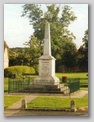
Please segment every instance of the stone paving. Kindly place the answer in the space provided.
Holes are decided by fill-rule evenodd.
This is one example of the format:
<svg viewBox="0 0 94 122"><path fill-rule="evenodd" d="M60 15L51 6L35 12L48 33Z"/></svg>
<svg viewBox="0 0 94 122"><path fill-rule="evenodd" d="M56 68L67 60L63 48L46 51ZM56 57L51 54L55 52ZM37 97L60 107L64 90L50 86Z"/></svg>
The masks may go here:
<svg viewBox="0 0 94 122"><path fill-rule="evenodd" d="M20 117L18 116L22 117L23 115L23 117L30 116L80 116L87 117L88 116L88 112L87 111L85 112L71 112L57 111L42 111L28 110L12 110L8 109L10 110L6 109L4 113L6 117L11 117L11 116L15 117L13 116Z"/></svg>
<svg viewBox="0 0 94 122"><path fill-rule="evenodd" d="M57 97L70 98L68 97L73 98L81 98L85 96L87 93L88 95L88 91L80 90L80 91L73 93L70 95L55 94L40 94L36 93L34 94L30 93L32 94L28 93L24 93L20 94L22 93L18 94L20 93L15 94L17 93L13 94L14 93L9 94L5 94L5 96L8 95L6 96L12 95L16 95L14 96L18 95L16 96L21 95L25 97L22 99L25 99L27 103L32 100L39 96L46 96L53 97L51 96ZM18 115L14 113L16 112L19 113L21 110L21 106L22 98L21 100L13 104L6 109L4 110L5 116L11 116L15 114L16 115ZM30 111L26 112L28 111L24 111L23 114L25 112L27 116L30 115L31 115L33 114L29 114ZM46 114L48 115L50 114L47 114L47 111ZM65 116L64 112L63 113ZM14 112L13 111L14 108ZM36 112L35 113L36 115ZM22 113L21 114L22 116ZM28 112L28 115L27 114Z"/></svg>

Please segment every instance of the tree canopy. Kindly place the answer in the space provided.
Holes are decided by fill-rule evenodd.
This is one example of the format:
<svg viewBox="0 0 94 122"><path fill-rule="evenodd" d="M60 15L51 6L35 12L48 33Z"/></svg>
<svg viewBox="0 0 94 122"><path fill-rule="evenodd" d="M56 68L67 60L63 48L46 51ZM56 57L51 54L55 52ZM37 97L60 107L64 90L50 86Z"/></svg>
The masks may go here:
<svg viewBox="0 0 94 122"><path fill-rule="evenodd" d="M73 66L75 63L73 62L76 62L76 53L77 51L76 46L73 42L73 41L76 37L70 31L68 28L71 23L72 22L76 20L77 18L73 11L71 7L67 5L64 5L61 9L60 5L56 4L45 4L47 11L43 11L42 9L42 5L40 4L25 4L23 7L23 11L22 16L25 17L29 18L29 23L33 25L34 32L33 37L34 37L33 39L31 35L31 37L28 43L27 43L30 49L31 54L34 59L38 58L41 52L38 50L40 49L38 45L35 49L34 46L34 45L41 44L39 43L43 42L44 38L45 25L45 21L48 21L50 24L51 33L50 31L51 37L51 44L52 54L57 60L57 64L62 65L62 62L69 67L69 66ZM35 37L37 42L33 43L34 39ZM69 63L67 60L68 57ZM31 44L31 45L28 44L32 43ZM34 54L33 52L34 50ZM37 57L36 55L37 53ZM70 53L70 57L69 55ZM38 44L35 44L36 43ZM75 60L72 60L73 59Z"/></svg>
<svg viewBox="0 0 94 122"><path fill-rule="evenodd" d="M88 29L87 29L84 34L84 37L82 38L83 42L83 45L79 47L81 48L78 49L78 64L79 66L84 68L84 69L88 70Z"/></svg>
<svg viewBox="0 0 94 122"><path fill-rule="evenodd" d="M10 52L10 65L25 65L34 67L37 73L38 71L38 59L41 55L43 51L43 46L40 44L43 44L44 38L45 24L47 20L50 24L51 44L52 55L57 59L56 62L56 69L58 69L58 67L62 67L62 65L66 66L69 70L78 65L81 67L84 65L86 68L87 70L88 62L88 30L86 30L83 39L83 45L77 50L76 46L73 42L74 39L76 39L75 35L69 30L69 25L77 19L77 18L71 7L67 5L61 6L58 4L24 4L23 7L22 17L26 17L28 18L30 23L33 27L34 31L33 36L32 34L30 38L24 45L27 47L25 48L19 48L11 49ZM44 11L43 7L46 8ZM15 50L14 51L14 52L11 51Z"/></svg>

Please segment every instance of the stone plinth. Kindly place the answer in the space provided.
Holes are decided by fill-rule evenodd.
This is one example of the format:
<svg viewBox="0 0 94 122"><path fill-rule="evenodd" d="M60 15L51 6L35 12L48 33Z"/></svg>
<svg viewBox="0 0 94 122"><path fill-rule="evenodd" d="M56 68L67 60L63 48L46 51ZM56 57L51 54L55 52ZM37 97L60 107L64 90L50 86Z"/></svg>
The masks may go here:
<svg viewBox="0 0 94 122"><path fill-rule="evenodd" d="M39 84L41 84L44 85L42 84L47 85L58 85L59 84L59 80L55 75L55 58L51 56L48 56L44 55L40 57L39 60L39 76L35 79L34 83Z"/></svg>

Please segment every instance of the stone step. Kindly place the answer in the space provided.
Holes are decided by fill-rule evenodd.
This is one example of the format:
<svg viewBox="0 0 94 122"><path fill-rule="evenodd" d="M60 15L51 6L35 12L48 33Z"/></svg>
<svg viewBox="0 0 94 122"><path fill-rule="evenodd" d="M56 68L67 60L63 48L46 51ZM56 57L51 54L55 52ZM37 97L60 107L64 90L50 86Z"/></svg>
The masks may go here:
<svg viewBox="0 0 94 122"><path fill-rule="evenodd" d="M70 92L70 90L68 86L65 86L61 88L61 91L65 94L69 94Z"/></svg>
<svg viewBox="0 0 94 122"><path fill-rule="evenodd" d="M19 90L16 92L23 92L24 94L24 92L28 93L32 92L30 93L56 93L69 94L70 92L69 88L67 87L69 86L64 86L64 84L54 85L42 85L44 84L40 85L39 84L37 85L31 84L30 86Z"/></svg>
<svg viewBox="0 0 94 122"><path fill-rule="evenodd" d="M30 86L27 88L20 90L20 92L27 92L31 93L29 92L36 93L56 93L69 94L70 91L68 87L63 85L58 85L60 86L56 85L50 85L52 86L47 85L43 86L41 84L41 87L38 87Z"/></svg>
<svg viewBox="0 0 94 122"><path fill-rule="evenodd" d="M53 91L49 90L45 90L41 89L43 90L39 89L36 89L32 90L20 90L21 93L64 93L59 90L51 90Z"/></svg>
<svg viewBox="0 0 94 122"><path fill-rule="evenodd" d="M61 91L61 89L59 88L53 88L55 89L51 88L27 88L29 89L25 89L23 90L30 91L49 91L47 92L52 91Z"/></svg>

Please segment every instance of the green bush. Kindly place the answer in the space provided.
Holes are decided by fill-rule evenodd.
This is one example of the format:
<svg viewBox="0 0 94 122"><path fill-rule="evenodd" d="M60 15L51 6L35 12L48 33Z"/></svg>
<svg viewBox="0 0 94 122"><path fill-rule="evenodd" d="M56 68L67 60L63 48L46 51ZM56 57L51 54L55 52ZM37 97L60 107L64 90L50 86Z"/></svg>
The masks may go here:
<svg viewBox="0 0 94 122"><path fill-rule="evenodd" d="M15 73L16 78L21 78L23 73L24 75L25 73L28 74L35 74L35 72L34 68L27 66L10 66L12 67L5 68L4 71L4 77L10 77L14 75Z"/></svg>

